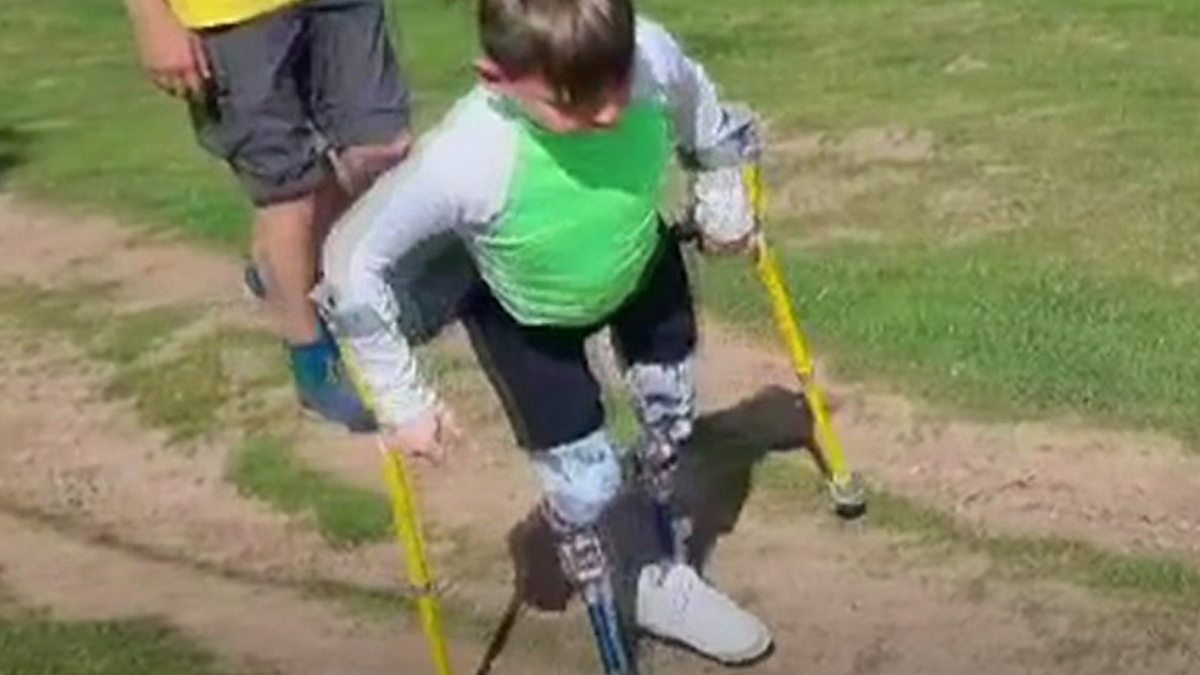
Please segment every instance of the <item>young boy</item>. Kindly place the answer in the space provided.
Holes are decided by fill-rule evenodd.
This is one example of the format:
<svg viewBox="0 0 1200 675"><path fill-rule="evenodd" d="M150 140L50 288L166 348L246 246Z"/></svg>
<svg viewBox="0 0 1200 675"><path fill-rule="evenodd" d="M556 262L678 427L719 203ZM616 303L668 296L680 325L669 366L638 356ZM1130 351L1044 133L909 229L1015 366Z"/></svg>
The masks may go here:
<svg viewBox="0 0 1200 675"><path fill-rule="evenodd" d="M324 253L325 284L318 293L343 346L353 355L392 448L415 454L438 454L454 428L450 413L423 381L400 326L412 318L389 286L389 270L426 243L450 232L464 243L481 278L460 304L460 315L544 487L543 512L560 540L560 557L569 578L584 586L600 551L596 523L621 486L619 455L605 431L600 387L588 367L583 343L603 326L611 329L648 436L675 448L687 442L696 410L691 360L697 337L689 284L679 245L662 225L657 212L672 151L678 152L695 177L696 219L709 245L738 251L752 238L754 222L740 171L758 153L752 120L720 106L713 85L661 27L636 17L629 0L479 0L479 25L484 55L475 63L482 84L461 100L413 158L382 179L336 226ZM640 628L728 663L750 662L771 646L769 630L678 559L642 568L637 583L635 617ZM669 482L670 463L659 453L642 460Z"/></svg>
<svg viewBox="0 0 1200 675"><path fill-rule="evenodd" d="M308 295L315 284L319 250L329 227L354 195L407 154L408 99L390 43L381 0L125 0L145 69L158 87L189 102L199 144L229 165L255 206L253 264L247 271L247 283L270 302L286 342L301 404L328 418L359 430L373 429L372 418L340 371L336 346L318 319Z"/></svg>

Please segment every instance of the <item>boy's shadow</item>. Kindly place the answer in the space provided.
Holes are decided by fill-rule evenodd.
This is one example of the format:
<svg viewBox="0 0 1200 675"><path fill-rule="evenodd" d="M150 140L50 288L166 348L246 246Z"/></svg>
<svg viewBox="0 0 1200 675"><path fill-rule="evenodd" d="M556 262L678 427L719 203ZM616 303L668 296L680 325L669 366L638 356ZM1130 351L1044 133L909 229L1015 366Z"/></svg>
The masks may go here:
<svg viewBox="0 0 1200 675"><path fill-rule="evenodd" d="M27 150L31 139L29 133L10 126L0 127L0 184L2 186L7 173L27 161Z"/></svg>
<svg viewBox="0 0 1200 675"><path fill-rule="evenodd" d="M772 385L729 409L705 415L697 421L693 442L683 452L677 478L678 504L691 517L693 530L688 545L689 560L701 571L720 537L734 530L750 491L753 468L771 452L812 446L812 418L803 398L796 392ZM536 508L509 531L508 544L514 568L514 592L508 614L493 636L493 644L478 673L487 673L490 660L499 652L521 606L553 612L564 611L573 592L559 568L552 534ZM628 602L635 592L637 573L644 565L660 559L663 552L654 531L652 505L647 495L631 483L609 510L601 523L614 549L617 566L617 594Z"/></svg>

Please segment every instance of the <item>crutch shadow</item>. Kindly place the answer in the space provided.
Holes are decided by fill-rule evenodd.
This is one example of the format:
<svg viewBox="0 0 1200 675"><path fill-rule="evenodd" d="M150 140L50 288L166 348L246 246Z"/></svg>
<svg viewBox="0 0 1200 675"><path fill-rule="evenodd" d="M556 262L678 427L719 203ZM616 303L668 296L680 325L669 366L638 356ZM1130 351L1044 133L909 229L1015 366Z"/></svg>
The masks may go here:
<svg viewBox="0 0 1200 675"><path fill-rule="evenodd" d="M10 126L0 127L0 187L3 187L5 179L10 171L28 161L28 147L32 139L29 133Z"/></svg>
<svg viewBox="0 0 1200 675"><path fill-rule="evenodd" d="M701 570L721 538L735 529L751 490L754 467L771 453L812 446L812 416L799 393L772 385L728 409L704 415L697 422L694 440L681 459L677 484L680 507L692 518L693 532L689 542L689 560ZM564 612L573 592L560 570L555 551L553 533L535 509L508 532L508 547L514 571L514 596L508 612L495 632L479 675L490 672L490 661L502 651L520 605L544 612ZM629 485L604 516L602 526L615 551L617 592L627 613L635 593L637 574L643 566L661 559L663 553L653 527L652 503L642 490Z"/></svg>

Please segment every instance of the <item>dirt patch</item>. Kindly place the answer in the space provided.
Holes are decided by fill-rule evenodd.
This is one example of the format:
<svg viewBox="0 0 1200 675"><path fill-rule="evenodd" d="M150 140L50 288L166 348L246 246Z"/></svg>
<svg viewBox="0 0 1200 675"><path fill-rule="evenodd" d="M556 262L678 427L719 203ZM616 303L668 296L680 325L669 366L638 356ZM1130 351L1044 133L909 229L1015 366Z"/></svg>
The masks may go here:
<svg viewBox="0 0 1200 675"><path fill-rule="evenodd" d="M32 340L13 331L0 316L0 414L0 493L17 505L80 520L138 547L259 574L300 578L315 576L381 587L395 587L396 551L385 543L349 551L331 551L309 523L276 513L264 504L244 498L223 478L231 441L226 437L185 447L167 447L165 435L142 428L128 403L110 400L104 393L109 371L51 335ZM251 307L239 294L239 268L223 257L194 250L182 243L156 239L146 240L104 218L65 223L61 217L0 196L0 246L22 255L6 255L0 265L0 281L30 283L52 288L106 283L121 310L150 307L184 308L195 321L186 333L221 325L259 325Z"/></svg>
<svg viewBox="0 0 1200 675"><path fill-rule="evenodd" d="M764 166L770 187L769 206L773 212L788 215L812 215L836 213L855 201L874 193L915 182L918 176L912 169L935 159L936 143L932 132L892 126L857 129L841 136L824 133L793 133L770 142ZM842 230L823 232L823 238L876 241L884 236L880 233Z"/></svg>
<svg viewBox="0 0 1200 675"><path fill-rule="evenodd" d="M1089 430L1069 421L982 424L948 419L915 402L860 386L833 383L842 405L835 418L853 462L870 478L892 489L1002 532L1050 534L1092 541L1126 552L1170 554L1200 562L1200 458L1175 441L1160 435ZM707 406L726 407L770 385L797 389L782 350L768 351L709 321L702 365L702 392L708 392ZM787 417L759 422L787 427Z"/></svg>
<svg viewBox="0 0 1200 675"><path fill-rule="evenodd" d="M169 306L226 306L239 300L240 273L236 264L228 258L201 252L167 236L139 233L102 217L76 218L64 223L64 217L24 203L10 195L0 193L0 249L8 252L0 266L0 276L7 280L63 287L81 283L113 285L123 299L135 304L159 304Z"/></svg>
<svg viewBox="0 0 1200 675"><path fill-rule="evenodd" d="M1193 498L1200 478L1200 459L1166 437L1087 430L1071 423L976 424L944 419L907 400L858 387L841 386L846 401L838 420L855 462L873 478L907 494L1006 530L1057 534L1088 539L1125 550L1174 553L1200 560L1200 503ZM7 249L32 253L6 256L0 266L0 278L17 276L44 283L101 276L121 281L128 297L152 297L159 289L129 261L130 236L110 222L64 223L52 214L6 200L0 212L0 241ZM22 435L43 434L42 440L22 441L28 450L5 454L3 461L26 458L4 474L19 490L47 481L61 483L70 463L56 452L99 461L95 451L66 450L99 428L91 420L64 424L58 412L98 398L95 381L46 383L40 365L21 354L6 355L4 385L9 402L6 428L17 427ZM461 470L428 473L430 502L450 522L485 505L453 503L488 493L490 485L528 485L527 474L511 448L498 411L490 404L460 412L471 429L488 429L461 461ZM769 383L794 389L794 381L780 350L739 338L717 323L708 322L701 364L703 401L708 410L727 408L749 398ZM206 268L175 282L189 281L222 307L238 306L237 267L219 256L201 254L176 243L146 244L142 256L158 250L165 260L188 260L185 269ZM378 459L369 439L349 439L337 433L314 432L307 456L378 486ZM220 487L220 452L211 450L194 460L172 459L179 464L162 472L187 474L192 461L207 466L205 483ZM521 511L532 497L525 487L511 487L503 500L505 517ZM113 461L116 470L134 456L155 455L153 440ZM59 468L57 480L38 467L40 457L55 457L45 465ZM462 391L483 388L483 379L469 375ZM113 447L135 447L127 438L118 436ZM127 418L124 433L144 434ZM84 466L75 469L80 476L97 472ZM48 398L32 401L27 390ZM450 502L444 510L435 505L443 498ZM460 341L457 354L469 359ZM82 259L93 261L82 267L72 264ZM252 316L248 306L242 305L242 316ZM179 496L196 491L180 486ZM110 487L99 494L123 493ZM239 515L226 522L248 522ZM112 420L112 409L99 415ZM29 471L42 471L35 481Z"/></svg>
<svg viewBox="0 0 1200 675"><path fill-rule="evenodd" d="M929 162L935 158L937 150L936 139L932 131L905 127L897 125L859 128L839 136L826 133L795 133L770 141L767 154L794 161L830 160L857 165L886 163L901 164L917 164Z"/></svg>
<svg viewBox="0 0 1200 675"><path fill-rule="evenodd" d="M990 64L984 60L967 53L958 56L950 62L943 68L943 72L952 75L961 75L986 70Z"/></svg>
<svg viewBox="0 0 1200 675"><path fill-rule="evenodd" d="M788 179L771 182L775 187L770 193L771 209L784 214L810 215L836 213L854 201L879 190L915 182L916 177L901 171L847 171L833 167L821 167L797 170L775 168L768 168L772 175L791 175ZM879 231L863 229L851 231L844 227L840 233L825 228L823 235L828 238L873 242L882 242L886 234Z"/></svg>
<svg viewBox="0 0 1200 675"><path fill-rule="evenodd" d="M384 545L343 552L330 550L311 526L274 512L265 505L242 498L224 479L227 448L219 444L202 444L188 449L165 447L164 438L139 426L135 415L123 405L104 400L100 368L89 366L68 348L43 339L35 348L0 326L0 399L7 401L0 412L0 494L17 505L83 521L100 530L118 534L123 541L160 552L192 558L209 564L276 576L337 578L382 587L395 583L395 551Z"/></svg>
<svg viewBox="0 0 1200 675"><path fill-rule="evenodd" d="M930 130L914 129L896 126L865 128L852 131L839 141L833 143L826 149L826 153L853 163L861 164L874 163L916 164L932 161L936 154L936 144L934 135Z"/></svg>
<svg viewBox="0 0 1200 675"><path fill-rule="evenodd" d="M851 531L833 531L795 520L790 527L755 523L748 517L716 553L714 576L741 598L751 598L778 633L791 638L780 644L776 658L761 667L763 673L793 674L800 672L845 673L851 675L920 675L1042 673L1086 674L1188 672L1200 666L1200 655L1187 643L1194 626L1175 626L1160 617L1132 627L1115 618L1119 613L1067 589L1046 585L1027 585L1018 589L993 581L985 563L943 561L935 566L908 561L870 536L857 536Z"/></svg>
<svg viewBox="0 0 1200 675"><path fill-rule="evenodd" d="M290 591L237 582L88 545L47 529L0 514L0 577L23 605L51 608L51 616L69 619L96 620L151 616L165 617L173 625L219 651L225 657L260 672L296 675L331 675L337 673L386 675L430 672L418 631L363 623L314 600L303 600ZM460 662L469 663L474 657L465 646L456 656Z"/></svg>

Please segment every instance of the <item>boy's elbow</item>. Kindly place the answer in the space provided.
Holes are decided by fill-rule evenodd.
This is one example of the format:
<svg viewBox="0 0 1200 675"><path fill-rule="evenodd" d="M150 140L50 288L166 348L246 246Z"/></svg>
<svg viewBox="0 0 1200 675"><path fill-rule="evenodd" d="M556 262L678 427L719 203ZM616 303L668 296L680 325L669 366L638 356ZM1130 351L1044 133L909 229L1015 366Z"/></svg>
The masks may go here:
<svg viewBox="0 0 1200 675"><path fill-rule="evenodd" d="M700 143L685 156L684 163L691 170L712 170L756 162L761 156L763 149L759 120L752 110L744 106L722 106L718 117L710 132L701 136L707 143Z"/></svg>
<svg viewBox="0 0 1200 675"><path fill-rule="evenodd" d="M375 290L381 282L384 267L377 264L364 248L361 240L350 236L345 229L335 228L326 241L320 255L320 280L313 294L313 299L326 315L336 323L339 316L354 313L356 308L372 306L376 294Z"/></svg>

